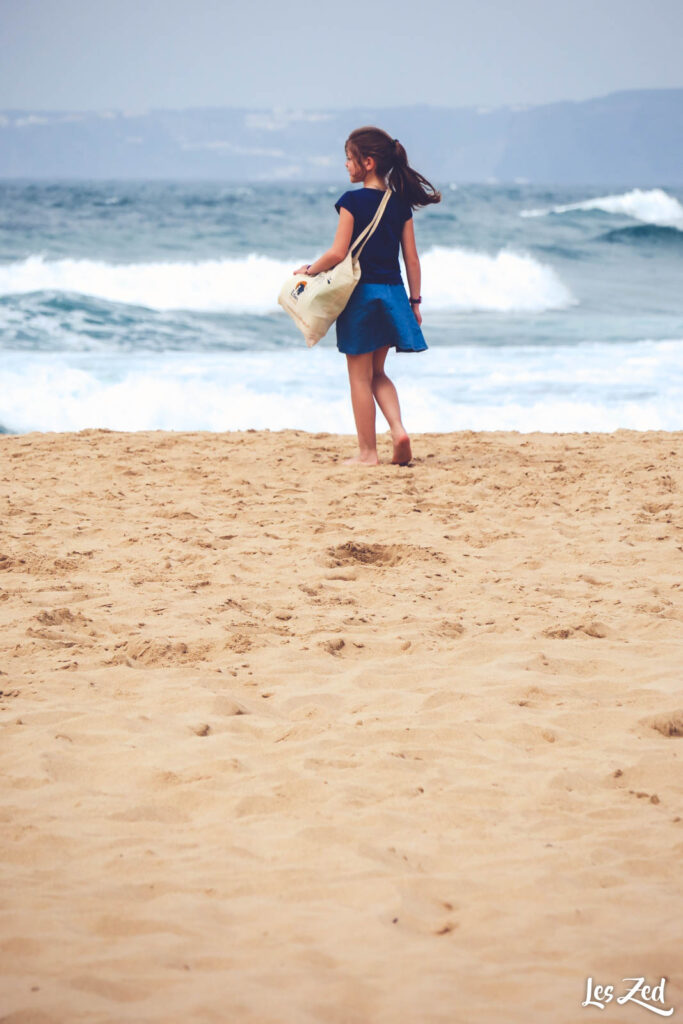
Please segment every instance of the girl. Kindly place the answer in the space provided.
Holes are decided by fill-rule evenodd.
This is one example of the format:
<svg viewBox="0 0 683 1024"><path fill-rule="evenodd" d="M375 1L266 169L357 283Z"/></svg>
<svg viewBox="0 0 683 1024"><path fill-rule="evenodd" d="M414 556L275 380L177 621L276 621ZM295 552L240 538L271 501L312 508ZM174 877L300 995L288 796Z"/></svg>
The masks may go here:
<svg viewBox="0 0 683 1024"><path fill-rule="evenodd" d="M363 127L352 132L345 143L347 170L352 183L362 182L362 189L346 191L335 204L340 216L337 231L331 248L311 264L299 268L293 273L313 275L333 267L345 257L351 243L371 221L388 187L392 193L379 224L360 255L361 279L336 323L337 348L346 354L354 416L360 453L347 463L378 464L375 423L377 402L389 425L393 441L392 463L406 465L412 458L410 439L403 425L396 388L383 369L389 348L395 347L398 352L419 352L427 348L421 329L420 296L421 273L413 226L412 209L441 201L441 195L426 179L409 166L405 150L399 141L376 127ZM409 299L402 281L398 259L400 241L410 293Z"/></svg>

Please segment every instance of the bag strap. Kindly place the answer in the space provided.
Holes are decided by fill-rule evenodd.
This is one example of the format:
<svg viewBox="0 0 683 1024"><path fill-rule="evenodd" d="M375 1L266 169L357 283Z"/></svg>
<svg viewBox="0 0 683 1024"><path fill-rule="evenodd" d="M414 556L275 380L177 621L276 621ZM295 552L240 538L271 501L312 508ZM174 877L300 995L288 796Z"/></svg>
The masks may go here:
<svg viewBox="0 0 683 1024"><path fill-rule="evenodd" d="M370 222L354 241L350 248L353 260L359 258L362 251L365 245L378 226L388 204L392 191L391 189L387 189L382 199L374 216ZM358 247L359 243L362 243L356 252L353 251Z"/></svg>

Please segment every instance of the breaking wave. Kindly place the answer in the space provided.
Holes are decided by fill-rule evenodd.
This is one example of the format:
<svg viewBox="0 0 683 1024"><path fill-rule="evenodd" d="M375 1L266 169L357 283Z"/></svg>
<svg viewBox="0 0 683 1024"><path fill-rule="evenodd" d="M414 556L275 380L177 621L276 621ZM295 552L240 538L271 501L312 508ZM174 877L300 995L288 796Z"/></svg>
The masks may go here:
<svg viewBox="0 0 683 1024"><path fill-rule="evenodd" d="M49 260L36 253L21 261L0 266L0 296L45 291L75 293L119 303L162 311L181 310L217 313L266 315L279 310L276 299L282 283L302 259L282 260L259 254L193 262L159 262L116 264L96 260L68 258ZM474 311L539 311L564 308L576 302L554 270L528 255L505 250L492 255L455 248L437 247L423 254L422 261L425 282L424 295L432 308Z"/></svg>
<svg viewBox="0 0 683 1024"><path fill-rule="evenodd" d="M558 205L548 209L521 210L521 217L536 217L576 211L597 211L628 216L645 223L683 230L683 206L678 200L661 189L647 190L636 189L622 194L604 196L564 205Z"/></svg>

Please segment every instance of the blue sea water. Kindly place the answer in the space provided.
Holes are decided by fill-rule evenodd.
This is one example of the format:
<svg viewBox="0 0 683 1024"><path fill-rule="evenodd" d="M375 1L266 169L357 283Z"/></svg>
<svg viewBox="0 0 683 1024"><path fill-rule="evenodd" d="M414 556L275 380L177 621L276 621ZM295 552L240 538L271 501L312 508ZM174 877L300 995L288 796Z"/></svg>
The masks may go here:
<svg viewBox="0 0 683 1024"><path fill-rule="evenodd" d="M0 430L11 432L76 430L94 426L125 430L286 428L354 432L344 358L336 351L334 330L311 350L275 301L281 282L297 266L328 248L336 227L335 199L349 186L344 180L326 186L166 182L0 182ZM503 429L552 431L683 428L683 192L625 185L622 189L441 184L444 202L415 213L423 277L423 330L430 348L424 355L389 355L388 369L399 387L405 422L414 431Z"/></svg>

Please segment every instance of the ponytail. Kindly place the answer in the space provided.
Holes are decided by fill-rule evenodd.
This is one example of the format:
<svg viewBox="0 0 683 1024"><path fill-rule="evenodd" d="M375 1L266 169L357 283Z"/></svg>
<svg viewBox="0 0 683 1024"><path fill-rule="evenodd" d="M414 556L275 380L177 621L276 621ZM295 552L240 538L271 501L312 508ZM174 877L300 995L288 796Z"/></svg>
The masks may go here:
<svg viewBox="0 0 683 1024"><path fill-rule="evenodd" d="M354 158L360 161L364 158L374 157L378 176L388 180L389 187L400 196L413 208L430 205L441 201L441 195L430 182L409 165L406 150L398 139L393 139L383 130L369 126L354 130L349 136L346 143L346 149Z"/></svg>

